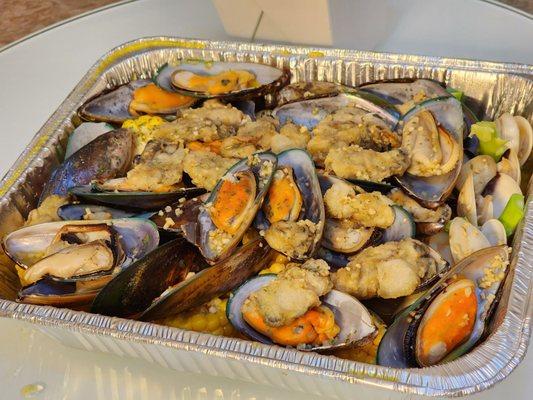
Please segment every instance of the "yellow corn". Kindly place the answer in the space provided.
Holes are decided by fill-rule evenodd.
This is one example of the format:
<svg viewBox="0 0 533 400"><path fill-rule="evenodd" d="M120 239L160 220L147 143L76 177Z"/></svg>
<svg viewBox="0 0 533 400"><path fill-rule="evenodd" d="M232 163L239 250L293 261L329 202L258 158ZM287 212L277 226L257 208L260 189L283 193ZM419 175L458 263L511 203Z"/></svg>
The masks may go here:
<svg viewBox="0 0 533 400"><path fill-rule="evenodd" d="M236 331L227 319L225 311L226 307L227 299L216 298L207 303L190 311L166 318L160 321L161 324L188 330L232 337L237 336Z"/></svg>
<svg viewBox="0 0 533 400"><path fill-rule="evenodd" d="M147 142L153 138L153 134L158 128L158 127L166 122L164 119L158 116L144 115L134 119L128 119L122 124L122 128L127 129L134 133L135 143L135 154L141 154Z"/></svg>
<svg viewBox="0 0 533 400"><path fill-rule="evenodd" d="M265 274L278 274L282 272L286 267L286 266L289 261L287 257L282 254L278 254L274 259L273 263L267 268L260 271L259 273L260 275Z"/></svg>

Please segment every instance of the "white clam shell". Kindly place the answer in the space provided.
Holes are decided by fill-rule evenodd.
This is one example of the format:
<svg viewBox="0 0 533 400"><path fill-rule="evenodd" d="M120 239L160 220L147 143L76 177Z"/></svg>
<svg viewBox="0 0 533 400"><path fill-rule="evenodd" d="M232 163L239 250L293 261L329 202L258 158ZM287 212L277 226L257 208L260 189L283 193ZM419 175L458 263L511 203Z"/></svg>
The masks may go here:
<svg viewBox="0 0 533 400"><path fill-rule="evenodd" d="M473 176L475 194L478 195L482 192L486 185L497 173L497 167L496 163L492 157L487 155L479 155L464 163L462 167L455 186L457 190L461 190L467 177L469 172L472 172Z"/></svg>
<svg viewBox="0 0 533 400"><path fill-rule="evenodd" d="M498 172L508 175L516 181L520 186L521 178L521 167L520 162L516 153L514 150L510 149L509 154L505 157L503 157L497 165Z"/></svg>
<svg viewBox="0 0 533 400"><path fill-rule="evenodd" d="M480 195L476 197L477 210L478 220L478 225L483 225L487 221L493 218L493 208L492 197L491 195L483 196Z"/></svg>
<svg viewBox="0 0 533 400"><path fill-rule="evenodd" d="M532 150L533 144L533 130L528 120L521 116L514 116L514 121L518 127L519 133L519 142L518 157L521 165L525 164Z"/></svg>
<svg viewBox="0 0 533 400"><path fill-rule="evenodd" d="M474 188L473 174L472 171L469 171L468 175L459 193L457 204L457 215L461 217L465 217L468 221L474 225L477 225L477 213L476 200Z"/></svg>
<svg viewBox="0 0 533 400"><path fill-rule="evenodd" d="M496 246L506 244L507 240L505 228L499 220L495 219L490 219L484 223L481 227L481 231L485 236L489 242L491 246Z"/></svg>
<svg viewBox="0 0 533 400"><path fill-rule="evenodd" d="M493 218L499 218L503 211L510 197L514 194L522 194L521 190L517 182L512 178L508 175L504 174L500 174L497 179L493 187L490 191L490 193L492 196Z"/></svg>
<svg viewBox="0 0 533 400"><path fill-rule="evenodd" d="M451 252L453 259L456 263L465 258L476 251L486 248L491 246L490 242L480 230L465 219L460 217L456 217L451 221L449 232L449 239Z"/></svg>
<svg viewBox="0 0 533 400"><path fill-rule="evenodd" d="M520 145L520 133L519 128L512 115L508 113L504 113L495 121L496 127L498 133L501 138L508 141L507 147L517 152L518 152Z"/></svg>

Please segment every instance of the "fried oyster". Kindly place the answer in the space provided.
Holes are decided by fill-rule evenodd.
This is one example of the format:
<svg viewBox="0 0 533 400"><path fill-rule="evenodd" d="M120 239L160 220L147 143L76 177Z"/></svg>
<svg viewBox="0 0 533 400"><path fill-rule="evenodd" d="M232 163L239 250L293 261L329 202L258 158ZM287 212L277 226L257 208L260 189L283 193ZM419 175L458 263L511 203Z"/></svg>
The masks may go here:
<svg viewBox="0 0 533 400"><path fill-rule="evenodd" d="M378 246L366 248L352 258L346 267L339 269L333 278L336 289L350 294L359 299L367 299L376 297L387 298L396 298L412 294L420 284L425 276L434 274L438 268L436 262L430 255L425 247L416 240L410 238L397 242L388 242Z"/></svg>

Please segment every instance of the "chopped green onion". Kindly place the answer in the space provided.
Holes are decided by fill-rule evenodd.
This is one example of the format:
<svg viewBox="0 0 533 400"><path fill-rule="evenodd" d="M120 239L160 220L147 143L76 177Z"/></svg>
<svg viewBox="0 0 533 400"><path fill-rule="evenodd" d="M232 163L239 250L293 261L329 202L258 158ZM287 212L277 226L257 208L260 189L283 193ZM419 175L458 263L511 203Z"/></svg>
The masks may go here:
<svg viewBox="0 0 533 400"><path fill-rule="evenodd" d="M451 222L451 220L449 220L449 222L448 220L444 226L444 231L448 233L449 233Z"/></svg>
<svg viewBox="0 0 533 400"><path fill-rule="evenodd" d="M449 93L459 101L462 102L464 94L462 91L452 88L446 88L447 92Z"/></svg>
<svg viewBox="0 0 533 400"><path fill-rule="evenodd" d="M516 228L518 224L524 216L524 195L516 193L511 195L502 213L499 218L500 222L503 224L506 231L507 236L512 235Z"/></svg>
<svg viewBox="0 0 533 400"><path fill-rule="evenodd" d="M479 154L489 155L497 162L500 160L503 154L507 149L506 145L507 141L499 137L496 130L496 126L494 122L486 121L481 121L472 125L470 136L475 135L479 140Z"/></svg>

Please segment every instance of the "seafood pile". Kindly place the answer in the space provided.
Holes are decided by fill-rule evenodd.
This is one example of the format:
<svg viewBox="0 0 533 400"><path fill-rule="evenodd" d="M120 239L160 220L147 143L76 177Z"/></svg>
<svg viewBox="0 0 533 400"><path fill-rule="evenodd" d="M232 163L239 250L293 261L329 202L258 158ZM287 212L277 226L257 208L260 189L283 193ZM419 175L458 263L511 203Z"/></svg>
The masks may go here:
<svg viewBox="0 0 533 400"><path fill-rule="evenodd" d="M95 94L77 109L81 122L69 136L64 160L51 174L36 208L29 214L25 226L3 237L3 251L14 261L21 280L20 302L85 310L100 314L143 320L201 332L230 336L400 368L425 367L447 362L465 354L484 339L510 267L510 242L524 215L527 164L533 145L533 128L525 118L504 113L494 121L479 121L465 103L464 93L428 79L410 79L376 82L352 88L329 82L290 82L290 73L266 64L186 61L174 65L164 64L151 79L136 80Z"/></svg>

